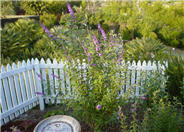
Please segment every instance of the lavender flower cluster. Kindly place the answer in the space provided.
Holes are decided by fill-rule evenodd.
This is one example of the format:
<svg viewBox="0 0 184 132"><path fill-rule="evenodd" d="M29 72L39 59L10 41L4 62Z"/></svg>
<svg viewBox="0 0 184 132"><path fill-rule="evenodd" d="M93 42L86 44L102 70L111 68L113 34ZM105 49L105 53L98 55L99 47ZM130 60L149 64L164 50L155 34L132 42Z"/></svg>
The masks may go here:
<svg viewBox="0 0 184 132"><path fill-rule="evenodd" d="M75 17L74 13L69 3L67 1L67 7L71 16L73 17L71 18L75 18Z"/></svg>
<svg viewBox="0 0 184 132"><path fill-rule="evenodd" d="M98 29L101 33L105 41L107 40L106 34L105 33L103 29L102 29L100 24L98 24Z"/></svg>

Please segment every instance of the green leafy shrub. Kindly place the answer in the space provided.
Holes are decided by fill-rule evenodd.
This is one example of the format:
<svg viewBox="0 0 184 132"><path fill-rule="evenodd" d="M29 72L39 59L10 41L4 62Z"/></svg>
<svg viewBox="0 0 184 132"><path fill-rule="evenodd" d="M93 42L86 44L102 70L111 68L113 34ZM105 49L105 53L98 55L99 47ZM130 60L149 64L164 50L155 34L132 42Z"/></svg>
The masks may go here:
<svg viewBox="0 0 184 132"><path fill-rule="evenodd" d="M130 110L128 111L123 110L128 108L120 108L119 111L120 120L122 131L130 132L134 131L139 132L179 132L183 130L183 121L182 112L183 106L176 100L172 102L169 99L166 92L164 93L166 94L162 95L160 93L163 88L159 88L155 87L157 88L153 88L154 90L152 94L152 96L148 97L152 99L151 104L147 105L144 105L147 107L143 107L143 105L148 98L143 98L142 97L141 102L139 98L134 101L133 103L129 104L130 106ZM147 95L150 93L146 93Z"/></svg>
<svg viewBox="0 0 184 132"><path fill-rule="evenodd" d="M136 39L129 42L125 44L125 51L126 51L124 55L124 58L127 60L134 60L138 61L139 60L144 61L142 60L150 61L148 60L152 61L156 60L157 61L162 60L160 59L164 58L164 53L165 49L163 45L160 41L149 38L143 38L141 39Z"/></svg>
<svg viewBox="0 0 184 132"><path fill-rule="evenodd" d="M13 3L12 1L2 1L1 4L1 15L15 15L16 13L14 8Z"/></svg>
<svg viewBox="0 0 184 132"><path fill-rule="evenodd" d="M159 39L163 44L176 47L183 48L183 43L184 41L182 35L183 37L184 25L184 15L183 2L178 2L177 5L174 1L169 3L160 1L154 2L146 2L148 1L138 2L133 1L131 2L121 2L118 1L114 2L108 2L105 4L103 4L102 8L97 8L95 12L91 15L90 19L90 23L94 24L94 25L99 23L108 25L108 29L105 31L110 30L115 30L116 33L121 33L124 40L131 40L136 38L147 37L154 39Z"/></svg>
<svg viewBox="0 0 184 132"><path fill-rule="evenodd" d="M43 1L24 1L22 2L21 3L21 8L25 10L26 15L43 15L43 14L48 12L47 5L47 3Z"/></svg>
<svg viewBox="0 0 184 132"><path fill-rule="evenodd" d="M14 23L7 24L2 30L1 39L2 53L2 57L6 58L5 59L9 57L12 61L26 59L30 57L32 57L29 53L27 54L25 53L26 48L28 53L30 49L34 47L34 45L38 39L39 40L42 36L43 34L43 30L40 26L35 20L27 19L20 19ZM1 63L5 63L7 62L3 62Z"/></svg>
<svg viewBox="0 0 184 132"><path fill-rule="evenodd" d="M140 96L141 95L146 97L146 107L151 105L150 104L153 102L153 93L157 91L157 98L161 98L165 96L167 93L165 92L166 80L165 78L164 80L164 76L163 72L164 73L163 69L158 69L155 71L150 71L149 73L143 72L141 73L140 80L141 80L139 85L138 83L139 89ZM142 106L145 107L145 105Z"/></svg>
<svg viewBox="0 0 184 132"><path fill-rule="evenodd" d="M168 60L168 66L166 66L166 70L165 72L167 79L167 83L166 90L167 90L169 94L172 98L175 97L179 98L182 102L184 101L184 97L181 92L182 92L183 82L182 83L184 76L184 59L180 56L176 56L171 54L169 59Z"/></svg>
<svg viewBox="0 0 184 132"><path fill-rule="evenodd" d="M52 14L45 14L41 16L40 15L40 19L41 23L42 23L47 27L50 29L52 27L57 23L57 16L56 16Z"/></svg>
<svg viewBox="0 0 184 132"><path fill-rule="evenodd" d="M68 2L62 1L23 1L25 2L21 2L21 6L25 11L27 15L41 15L45 14L45 13L58 15L64 12L67 12L67 5L66 3ZM81 2L79 1L74 1L70 2L70 3L73 8L74 4L76 6L80 6Z"/></svg>
<svg viewBox="0 0 184 132"><path fill-rule="evenodd" d="M172 105L170 101L169 102L167 97L166 97L164 102L163 96L161 99L157 99L157 91L153 93L153 102L151 107L147 109L147 111L148 113L144 115L144 117L141 128L141 132L144 130L146 132L165 132L163 131L172 132L179 132L183 129L182 126L183 119L182 118L182 111L181 111L182 108L180 103L179 105L177 102L177 101L172 103ZM177 108L181 108L180 110Z"/></svg>

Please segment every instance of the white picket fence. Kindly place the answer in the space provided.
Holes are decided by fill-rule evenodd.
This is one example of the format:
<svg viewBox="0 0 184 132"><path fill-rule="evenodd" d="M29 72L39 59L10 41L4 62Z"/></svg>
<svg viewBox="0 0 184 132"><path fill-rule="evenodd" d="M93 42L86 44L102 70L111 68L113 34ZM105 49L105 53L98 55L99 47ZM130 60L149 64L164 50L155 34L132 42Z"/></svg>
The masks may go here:
<svg viewBox="0 0 184 132"><path fill-rule="evenodd" d="M6 123L22 114L36 106L39 105L41 110L44 110L44 103L54 103L54 100L51 98L44 98L40 93L45 93L49 90L51 97L55 97L61 90L63 93L68 92L70 93L72 88L70 83L70 79L68 78L69 74L67 72L67 68L68 67L64 68L65 64L62 60L58 63L55 58L52 63L49 58L45 63L44 59L39 60L37 59L30 60L19 62L17 64L13 63L12 66L8 64L6 67L2 66L1 68L0 79L1 101L0 108L1 126ZM128 65L128 69L126 72L124 77L125 82L126 82L120 94L127 91L130 86L135 88L135 95L139 95L139 89L137 84L141 81L141 75L143 72L149 74L149 71L157 70L158 68L163 67L158 63L145 62L141 63L140 61L137 63L133 62L131 63L129 62L125 63ZM85 61L82 61L81 65L85 66ZM63 88L61 89L55 89L57 88ZM122 64L125 64L123 61Z"/></svg>

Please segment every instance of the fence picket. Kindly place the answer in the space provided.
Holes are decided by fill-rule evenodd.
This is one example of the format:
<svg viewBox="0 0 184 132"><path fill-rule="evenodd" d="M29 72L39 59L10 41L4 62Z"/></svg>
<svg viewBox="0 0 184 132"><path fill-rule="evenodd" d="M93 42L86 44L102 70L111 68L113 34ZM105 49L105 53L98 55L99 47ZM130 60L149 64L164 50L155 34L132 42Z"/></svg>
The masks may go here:
<svg viewBox="0 0 184 132"><path fill-rule="evenodd" d="M59 62L60 67L59 72L60 70L60 76L62 84L62 88L61 89L64 95L66 94L65 80L64 71L64 64L62 60Z"/></svg>
<svg viewBox="0 0 184 132"><path fill-rule="evenodd" d="M13 108L13 106L11 98L10 89L8 83L8 78L4 78L3 81L5 95L7 103L8 109L9 110ZM10 116L10 120L14 119L15 118L14 114L11 114ZM1 69L2 72L7 72L3 66Z"/></svg>
<svg viewBox="0 0 184 132"><path fill-rule="evenodd" d="M33 62L35 66L34 67L35 71L34 76L35 80L36 88L37 93L41 93L39 94L36 95L39 97L40 110L44 110L45 106L44 105L43 92L41 82L42 78L43 79L40 73L39 61L36 57L35 61L33 61Z"/></svg>
<svg viewBox="0 0 184 132"><path fill-rule="evenodd" d="M33 67L35 68L31 71L33 82L35 87L34 88L35 94L34 92L35 96L37 96L36 91L37 93L37 82L36 84L37 81L36 80L38 77L35 70L36 68L34 67L37 67L35 63L35 61L32 57L31 61L31 65L35 66ZM35 103L36 105L39 104L39 101L36 101Z"/></svg>
<svg viewBox="0 0 184 132"><path fill-rule="evenodd" d="M30 85L29 82L30 84L29 80L28 75L28 70L23 73L24 74L25 86L28 100L32 99L31 98L31 94L30 91L31 93L30 89ZM26 67L27 66L24 60L22 63L23 67ZM32 108L32 104L30 104L29 107L30 110Z"/></svg>
<svg viewBox="0 0 184 132"><path fill-rule="evenodd" d="M66 85L67 93L70 97L71 93L71 86L69 72L69 68L67 64L66 63L65 61L66 68L65 66L65 71Z"/></svg>
<svg viewBox="0 0 184 132"><path fill-rule="evenodd" d="M129 92L130 88L130 70L127 70L126 75L126 93ZM132 66L131 65L130 61L127 62L128 67Z"/></svg>
<svg viewBox="0 0 184 132"><path fill-rule="evenodd" d="M30 84L31 96L31 98L34 98L36 96L35 91L35 87L34 89L35 86L33 80L33 74L32 69L30 70L28 70L28 76ZM29 59L28 58L27 63L26 65L29 66L31 65L31 63ZM33 105L33 107L36 106L36 102L34 102Z"/></svg>
<svg viewBox="0 0 184 132"><path fill-rule="evenodd" d="M137 64L136 75L136 96L140 95L139 94L139 88L140 76L141 62L139 60Z"/></svg>
<svg viewBox="0 0 184 132"><path fill-rule="evenodd" d="M43 80L42 81L43 91L46 96L48 92L48 85L47 78L46 69L40 69L40 70L42 74ZM45 62L43 58L42 58L40 63L41 65L45 65ZM47 97L45 100L45 103L49 104L47 103L49 103L49 99Z"/></svg>
<svg viewBox="0 0 184 132"><path fill-rule="evenodd" d="M49 83L51 95L51 103L54 104L54 100L53 97L55 97L54 88L54 83L53 79L54 81L53 77L53 73L51 68L48 69ZM51 65L51 61L49 58L47 61L48 66L49 65Z"/></svg>
<svg viewBox="0 0 184 132"><path fill-rule="evenodd" d="M4 88L3 88L1 80L0 81L1 95L1 103L2 111L4 114L7 110L8 112L8 109L5 98L4 92ZM4 120L5 123L9 122L9 117L5 117Z"/></svg>
<svg viewBox="0 0 184 132"><path fill-rule="evenodd" d="M23 101L22 98L21 90L18 77L18 74L15 74L14 77L15 86L17 94L18 104L22 104ZM14 70L18 69L16 68L16 64L14 63L12 64L13 70ZM24 113L24 109L22 109L24 108L20 109L20 114Z"/></svg>
<svg viewBox="0 0 184 132"><path fill-rule="evenodd" d="M14 107L18 106L17 105L17 99L15 89L13 76L9 76L8 78L9 82L10 90L12 97L13 108ZM10 72L12 71L12 69L10 65L8 63L7 67L7 71ZM17 116L18 118L19 113L17 110L15 113L16 118Z"/></svg>
<svg viewBox="0 0 184 132"><path fill-rule="evenodd" d="M25 89L25 84L24 79L22 71L20 74L19 72L19 76L21 89L23 100L23 104L26 100L27 102L27 97ZM19 61L18 63L18 68L21 68L22 66L22 65ZM28 111L28 106L26 106L25 109L25 111Z"/></svg>
<svg viewBox="0 0 184 132"><path fill-rule="evenodd" d="M59 93L59 92L61 89L59 85L60 81L60 79L58 75L58 69L54 68L54 75L53 73L55 87L55 93L57 97ZM55 58L53 61L53 65L57 66L58 64L57 60ZM58 100L57 98L56 103L59 104L60 102L59 98Z"/></svg>
<svg viewBox="0 0 184 132"><path fill-rule="evenodd" d="M136 63L134 60L131 65L132 68L131 73L131 89L132 87L131 91L131 95L135 96L133 95L135 95L136 88L135 84L136 86L135 79L136 75L135 77L136 71Z"/></svg>

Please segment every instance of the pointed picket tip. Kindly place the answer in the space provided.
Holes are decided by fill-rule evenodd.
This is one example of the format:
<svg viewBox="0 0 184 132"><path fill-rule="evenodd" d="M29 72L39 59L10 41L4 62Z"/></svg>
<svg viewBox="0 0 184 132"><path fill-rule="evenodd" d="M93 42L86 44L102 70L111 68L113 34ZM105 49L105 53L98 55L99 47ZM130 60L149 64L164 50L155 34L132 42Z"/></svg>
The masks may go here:
<svg viewBox="0 0 184 132"><path fill-rule="evenodd" d="M57 62L56 58L54 58L53 63L53 64L57 64Z"/></svg>
<svg viewBox="0 0 184 132"><path fill-rule="evenodd" d="M63 64L63 60L61 59L59 63L59 64Z"/></svg>
<svg viewBox="0 0 184 132"><path fill-rule="evenodd" d="M131 62L129 61L128 61L125 63L129 66L131 66Z"/></svg>
<svg viewBox="0 0 184 132"><path fill-rule="evenodd" d="M146 66L146 61L144 60L142 64L142 66Z"/></svg>
<svg viewBox="0 0 184 132"><path fill-rule="evenodd" d="M8 64L7 67L7 71L11 71L12 69L10 64Z"/></svg>
<svg viewBox="0 0 184 132"><path fill-rule="evenodd" d="M154 61L152 63L153 68L154 67L156 67L156 63L158 62Z"/></svg>
<svg viewBox="0 0 184 132"><path fill-rule="evenodd" d="M49 59L47 59L47 64L51 64L51 60Z"/></svg>
<svg viewBox="0 0 184 132"><path fill-rule="evenodd" d="M33 58L31 60L31 64L35 64L35 62Z"/></svg>
<svg viewBox="0 0 184 132"><path fill-rule="evenodd" d="M36 57L35 62L35 64L39 64L39 61Z"/></svg>
<svg viewBox="0 0 184 132"><path fill-rule="evenodd" d="M17 66L14 62L12 65L13 69L16 69L17 67Z"/></svg>
<svg viewBox="0 0 184 132"><path fill-rule="evenodd" d="M153 65L151 63L151 61L148 61L147 65L149 66Z"/></svg>
<svg viewBox="0 0 184 132"><path fill-rule="evenodd" d="M140 59L137 63L137 65L141 66L141 62Z"/></svg>
<svg viewBox="0 0 184 132"><path fill-rule="evenodd" d="M1 66L1 72L6 72L6 70L4 66Z"/></svg>
<svg viewBox="0 0 184 132"><path fill-rule="evenodd" d="M22 67L22 65L20 61L18 61L17 65L18 63L18 68Z"/></svg>
<svg viewBox="0 0 184 132"><path fill-rule="evenodd" d="M22 64L24 66L26 66L26 63L23 59Z"/></svg>
<svg viewBox="0 0 184 132"><path fill-rule="evenodd" d="M45 61L42 57L40 63L43 64L45 64Z"/></svg>
<svg viewBox="0 0 184 132"><path fill-rule="evenodd" d="M27 65L31 65L30 59L27 60Z"/></svg>
<svg viewBox="0 0 184 132"><path fill-rule="evenodd" d="M137 65L136 64L135 59L132 63L133 66Z"/></svg>

